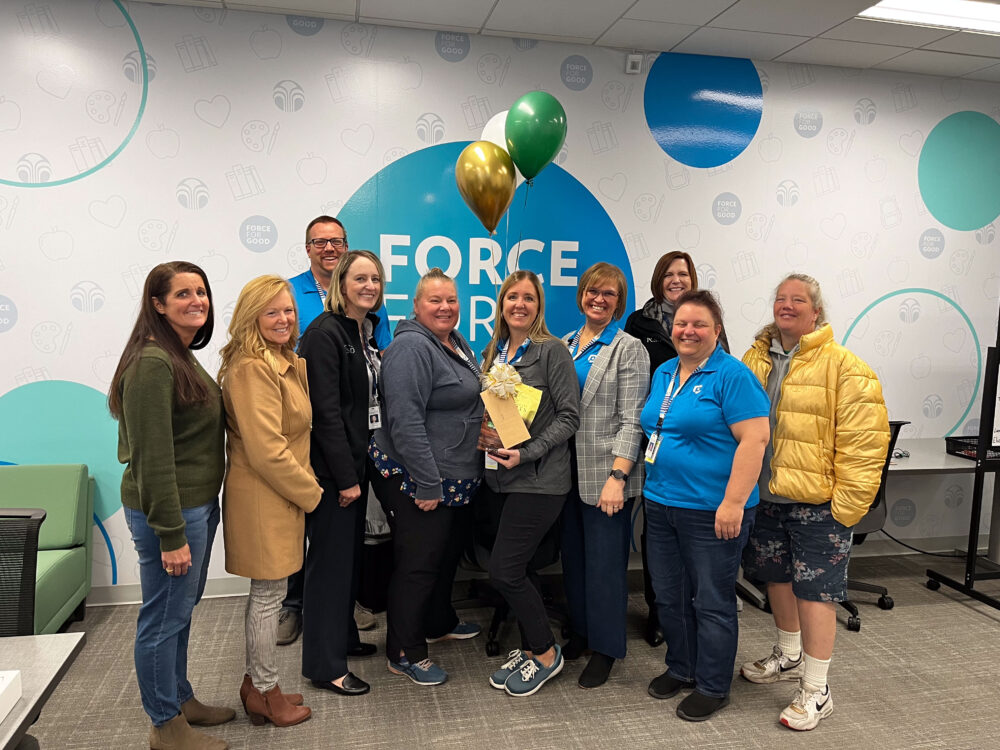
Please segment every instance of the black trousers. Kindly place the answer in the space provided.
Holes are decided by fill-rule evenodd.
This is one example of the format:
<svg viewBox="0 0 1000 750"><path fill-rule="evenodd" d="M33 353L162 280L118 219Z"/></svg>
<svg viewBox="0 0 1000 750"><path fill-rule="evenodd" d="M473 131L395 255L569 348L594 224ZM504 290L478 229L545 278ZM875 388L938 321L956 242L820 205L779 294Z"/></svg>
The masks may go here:
<svg viewBox="0 0 1000 750"><path fill-rule="evenodd" d="M498 531L490 557L489 572L491 583L504 597L518 620L522 634L523 647L533 653L543 653L555 644L544 602L535 577L529 575L529 565L544 537L559 517L565 500L565 495L509 493L500 497L503 504Z"/></svg>
<svg viewBox="0 0 1000 750"><path fill-rule="evenodd" d="M345 675L348 671L346 654L348 649L359 644L360 640L354 617L354 605L357 595L367 504L367 479L361 482L361 497L344 508L338 503L339 489L331 478L317 477L325 493L314 512L306 514L306 534L308 546L304 567L302 669L303 676L311 680L331 681Z"/></svg>
<svg viewBox="0 0 1000 750"><path fill-rule="evenodd" d="M392 531L394 566L388 589L386 654L391 661L398 661L401 651L412 664L428 657L426 637L438 637L451 631L458 621L451 603L453 582L461 551L461 540L455 532L456 523L462 521L468 509L439 505L432 511L422 511L412 498L401 490L398 474L385 479L372 467L371 480L375 493L383 507Z"/></svg>

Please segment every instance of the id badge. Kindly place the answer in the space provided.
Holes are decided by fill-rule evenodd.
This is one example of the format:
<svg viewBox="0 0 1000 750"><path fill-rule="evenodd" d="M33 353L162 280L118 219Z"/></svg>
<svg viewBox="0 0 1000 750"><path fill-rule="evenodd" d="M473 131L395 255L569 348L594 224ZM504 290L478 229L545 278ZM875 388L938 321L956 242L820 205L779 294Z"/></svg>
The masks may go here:
<svg viewBox="0 0 1000 750"><path fill-rule="evenodd" d="M485 470L498 470L499 465L497 461L491 456L489 452L484 452L485 460Z"/></svg>
<svg viewBox="0 0 1000 750"><path fill-rule="evenodd" d="M661 434L656 433L650 437L645 453L645 462L649 464L655 463L656 457L661 444Z"/></svg>
<svg viewBox="0 0 1000 750"><path fill-rule="evenodd" d="M369 407L368 413L369 425L369 430L375 430L382 427L380 408L377 404Z"/></svg>

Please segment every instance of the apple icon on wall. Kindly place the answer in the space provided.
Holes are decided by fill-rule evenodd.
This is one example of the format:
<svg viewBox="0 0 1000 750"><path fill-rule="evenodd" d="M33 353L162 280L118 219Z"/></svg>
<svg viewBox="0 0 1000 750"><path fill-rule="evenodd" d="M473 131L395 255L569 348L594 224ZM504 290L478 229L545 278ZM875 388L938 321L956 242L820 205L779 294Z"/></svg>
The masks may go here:
<svg viewBox="0 0 1000 750"><path fill-rule="evenodd" d="M72 255L74 243L72 235L64 230L56 229L54 226L50 231L41 235L39 239L39 247L42 253L49 259L55 261L65 260Z"/></svg>
<svg viewBox="0 0 1000 750"><path fill-rule="evenodd" d="M19 105L15 102L0 95L0 131L8 131L15 130L20 126L21 118L21 110Z"/></svg>
<svg viewBox="0 0 1000 750"><path fill-rule="evenodd" d="M249 41L251 49L259 59L264 60L277 58L281 54L282 43L280 34L276 31L265 26L251 33Z"/></svg>
<svg viewBox="0 0 1000 750"><path fill-rule="evenodd" d="M180 145L180 139L179 134L175 130L167 128L161 123L158 128L151 131L146 138L146 142L147 146L153 155L161 159L172 158L178 156Z"/></svg>
<svg viewBox="0 0 1000 750"><path fill-rule="evenodd" d="M307 156L300 159L296 165L296 170L299 177L306 185L316 185L325 182L327 178L327 164L323 159L310 152Z"/></svg>

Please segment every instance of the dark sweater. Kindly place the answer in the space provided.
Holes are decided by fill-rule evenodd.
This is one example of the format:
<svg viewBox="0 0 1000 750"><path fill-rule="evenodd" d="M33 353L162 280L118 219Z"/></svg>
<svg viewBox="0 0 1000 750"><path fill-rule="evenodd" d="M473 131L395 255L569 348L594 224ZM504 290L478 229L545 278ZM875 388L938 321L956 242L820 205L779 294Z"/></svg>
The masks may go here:
<svg viewBox="0 0 1000 750"><path fill-rule="evenodd" d="M340 491L358 484L364 475L369 436L368 408L370 395L368 374L361 336L357 321L344 315L325 311L312 321L300 341L298 354L305 359L313 414L311 449L311 464L317 476L333 480ZM369 313L368 318L374 328L377 317Z"/></svg>
<svg viewBox="0 0 1000 750"><path fill-rule="evenodd" d="M144 512L148 524L159 537L161 552L182 548L187 542L181 509L198 507L218 499L225 469L223 408L220 388L191 354L194 366L209 388L209 400L203 404L181 406L175 403L173 367L169 355L155 343L148 343L139 357L126 371L121 379L122 414L119 423L118 461L126 465L121 482L121 498L124 506Z"/></svg>

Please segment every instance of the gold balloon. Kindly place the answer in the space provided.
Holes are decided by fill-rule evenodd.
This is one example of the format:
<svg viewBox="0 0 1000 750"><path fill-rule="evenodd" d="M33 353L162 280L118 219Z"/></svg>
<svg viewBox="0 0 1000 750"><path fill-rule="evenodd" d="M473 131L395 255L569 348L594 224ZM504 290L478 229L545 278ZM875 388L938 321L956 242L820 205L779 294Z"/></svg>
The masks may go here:
<svg viewBox="0 0 1000 750"><path fill-rule="evenodd" d="M455 171L458 189L466 203L480 220L488 232L492 233L511 203L515 192L515 169L509 154L501 147L489 141L477 141L464 148L457 161Z"/></svg>

